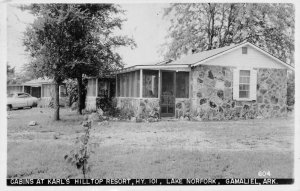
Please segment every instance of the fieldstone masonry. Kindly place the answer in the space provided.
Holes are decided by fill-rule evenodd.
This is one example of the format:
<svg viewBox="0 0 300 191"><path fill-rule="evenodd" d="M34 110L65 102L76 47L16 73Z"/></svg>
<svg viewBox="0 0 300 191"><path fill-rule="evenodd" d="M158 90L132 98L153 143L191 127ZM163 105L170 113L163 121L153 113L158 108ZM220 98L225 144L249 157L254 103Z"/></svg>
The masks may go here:
<svg viewBox="0 0 300 191"><path fill-rule="evenodd" d="M175 118L187 117L185 116L201 118L203 120L228 120L235 119L264 118L285 116L287 112L286 106L287 84L287 69L257 69L257 99L254 101L239 101L233 100L233 68L229 67L216 66L200 65L192 69L191 76L191 98L176 98L175 103ZM142 118L155 117L160 113L159 98L123 98L117 97L117 107L132 116ZM89 100L93 102L95 100Z"/></svg>
<svg viewBox="0 0 300 191"><path fill-rule="evenodd" d="M262 117L262 118L275 117L286 115L286 102L287 80L287 73L285 69L258 69L257 84L257 101L239 101L233 100L233 90L232 86L233 82L233 68L227 67L202 65L195 68L192 72L192 85L193 87L191 104L192 116L197 116L205 120L218 120L243 119Z"/></svg>
<svg viewBox="0 0 300 191"><path fill-rule="evenodd" d="M126 113L126 114L131 116L133 117L144 118L155 117L159 117L160 108L159 103L159 99L157 98L122 98L118 97L117 100L117 106L121 111Z"/></svg>

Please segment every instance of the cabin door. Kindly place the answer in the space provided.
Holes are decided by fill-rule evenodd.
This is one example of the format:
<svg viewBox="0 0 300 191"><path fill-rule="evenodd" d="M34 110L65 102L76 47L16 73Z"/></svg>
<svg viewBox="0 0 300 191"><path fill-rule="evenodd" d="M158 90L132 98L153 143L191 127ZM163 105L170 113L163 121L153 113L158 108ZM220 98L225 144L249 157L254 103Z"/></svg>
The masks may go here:
<svg viewBox="0 0 300 191"><path fill-rule="evenodd" d="M166 71L162 71L161 76L162 74L161 83L161 92L160 103L161 113L161 117L174 117L175 115L175 72Z"/></svg>

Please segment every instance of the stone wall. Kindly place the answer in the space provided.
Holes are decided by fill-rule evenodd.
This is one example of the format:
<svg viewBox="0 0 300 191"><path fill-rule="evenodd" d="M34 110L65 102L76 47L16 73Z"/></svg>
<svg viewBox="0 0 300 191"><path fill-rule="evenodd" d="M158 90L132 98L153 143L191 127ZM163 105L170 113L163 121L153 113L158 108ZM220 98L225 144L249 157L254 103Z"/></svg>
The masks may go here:
<svg viewBox="0 0 300 191"><path fill-rule="evenodd" d="M39 98L38 105L38 107L45 108L49 107L53 107L54 105L54 98L50 97L41 97L43 98ZM60 97L59 99L59 103L61 107L66 107L67 105L67 97Z"/></svg>
<svg viewBox="0 0 300 191"><path fill-rule="evenodd" d="M122 98L118 97L116 98L117 102L117 108L119 108L123 114L124 113L125 113L130 116L134 116L134 117L138 116L138 114L140 103L140 99L138 98Z"/></svg>
<svg viewBox="0 0 300 191"><path fill-rule="evenodd" d="M286 114L286 70L278 69L258 69L258 75L257 80L258 84L257 89L257 101L237 101L233 100L233 90L232 86L233 82L233 68L228 67L200 65L193 69L192 74L192 84L191 115L200 117L204 120L226 120L243 118L244 119L260 117L274 117L281 116Z"/></svg>
<svg viewBox="0 0 300 191"><path fill-rule="evenodd" d="M184 117L186 116L190 116L190 110L191 106L190 102L191 103L189 98L176 98L175 101L175 117L178 118Z"/></svg>
<svg viewBox="0 0 300 191"><path fill-rule="evenodd" d="M154 117L158 117L160 112L159 99L157 98L123 98L117 97L117 106L121 111L126 113L129 115L136 117L143 118Z"/></svg>
<svg viewBox="0 0 300 191"><path fill-rule="evenodd" d="M258 115L259 116L267 118L270 117L277 117L286 114L287 110L287 74L286 70L274 69L273 70L267 69L260 69L258 72L257 89L258 87L257 93Z"/></svg>

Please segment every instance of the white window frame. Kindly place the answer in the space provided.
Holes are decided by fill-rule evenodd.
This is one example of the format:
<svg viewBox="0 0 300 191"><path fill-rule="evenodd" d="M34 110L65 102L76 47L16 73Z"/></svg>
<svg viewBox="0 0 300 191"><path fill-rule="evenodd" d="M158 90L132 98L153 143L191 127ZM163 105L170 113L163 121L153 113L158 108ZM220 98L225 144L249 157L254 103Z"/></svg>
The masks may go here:
<svg viewBox="0 0 300 191"><path fill-rule="evenodd" d="M257 91L256 93L257 85L257 70L252 68L236 68L234 69L233 70L233 100L242 101L252 101L257 99ZM240 76L240 70L249 70L250 72L250 83L249 94L249 98L241 98L240 99L239 94L240 88L239 90L240 80L239 82Z"/></svg>

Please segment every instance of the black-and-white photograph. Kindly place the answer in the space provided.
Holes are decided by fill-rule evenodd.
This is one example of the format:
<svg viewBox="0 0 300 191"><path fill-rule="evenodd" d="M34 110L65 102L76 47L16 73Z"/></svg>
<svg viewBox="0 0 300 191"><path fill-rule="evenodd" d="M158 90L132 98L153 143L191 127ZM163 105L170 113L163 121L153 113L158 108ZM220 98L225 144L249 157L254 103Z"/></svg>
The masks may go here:
<svg viewBox="0 0 300 191"><path fill-rule="evenodd" d="M10 188L25 185L60 185L99 185L172 185L215 186L238 185L249 186L278 185L295 186L295 163L300 161L295 155L296 118L295 83L296 70L295 33L296 4L292 3L263 2L259 3L203 2L199 1L189 2L102 2L84 3L62 2L44 3L12 1L2 4L6 12L4 29L6 36L6 55L4 64L6 68L6 92L5 96L7 124L2 124L2 129L6 128L6 186Z"/></svg>

